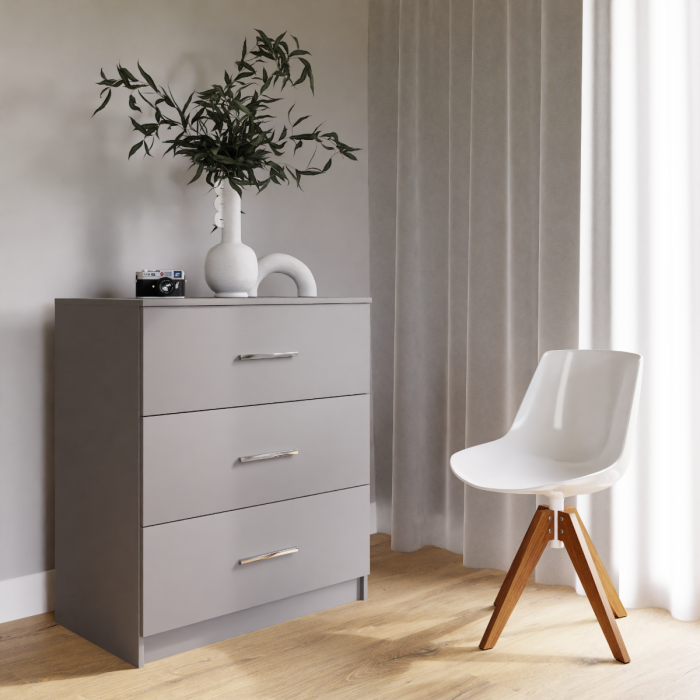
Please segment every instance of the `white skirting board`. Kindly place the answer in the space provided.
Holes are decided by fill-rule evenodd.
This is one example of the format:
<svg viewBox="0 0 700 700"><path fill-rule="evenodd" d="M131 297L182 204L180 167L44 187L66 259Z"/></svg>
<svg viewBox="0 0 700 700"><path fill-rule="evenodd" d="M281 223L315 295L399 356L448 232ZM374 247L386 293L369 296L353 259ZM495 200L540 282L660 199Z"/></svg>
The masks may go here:
<svg viewBox="0 0 700 700"><path fill-rule="evenodd" d="M50 570L12 579L0 580L0 623L6 622L55 610L54 609L54 570Z"/></svg>

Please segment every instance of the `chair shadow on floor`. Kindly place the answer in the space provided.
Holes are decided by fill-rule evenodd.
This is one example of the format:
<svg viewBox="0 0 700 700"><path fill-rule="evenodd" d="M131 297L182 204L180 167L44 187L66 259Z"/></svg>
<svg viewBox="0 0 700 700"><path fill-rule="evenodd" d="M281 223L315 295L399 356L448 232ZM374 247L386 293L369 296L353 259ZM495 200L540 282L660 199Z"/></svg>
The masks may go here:
<svg viewBox="0 0 700 700"><path fill-rule="evenodd" d="M493 612L493 607L482 607L464 612L451 619L402 637L393 639L366 637L362 634L341 632L337 635L348 640L343 646L349 648L364 647L363 656L371 658L371 666L382 667L384 675L400 674L408 670L413 664L428 661L471 663L547 664L562 663L572 666L617 665L615 660L605 656L584 658L576 654L546 653L522 653L480 649L478 645L484 625ZM594 619L544 626L543 629L597 624ZM445 639L457 634L466 627L472 627L466 631L464 639Z"/></svg>

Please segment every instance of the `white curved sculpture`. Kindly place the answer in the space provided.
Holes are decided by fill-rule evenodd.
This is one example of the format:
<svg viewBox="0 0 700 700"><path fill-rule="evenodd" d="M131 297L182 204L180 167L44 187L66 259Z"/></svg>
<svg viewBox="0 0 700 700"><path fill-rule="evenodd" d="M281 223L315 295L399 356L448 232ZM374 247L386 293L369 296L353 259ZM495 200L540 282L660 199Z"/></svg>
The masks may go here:
<svg viewBox="0 0 700 700"><path fill-rule="evenodd" d="M317 297L317 289L315 280L308 266L293 256L280 253L274 253L258 258L258 273L257 282L254 287L248 290L248 297L257 297L258 287L264 278L275 272L284 274L292 278L296 284L299 297Z"/></svg>
<svg viewBox="0 0 700 700"><path fill-rule="evenodd" d="M225 180L221 185L215 188L217 196L215 202L217 213L214 220L216 226L222 229L222 241L208 251L205 261L205 279L208 285L215 293L215 297L248 297L247 290L254 284L258 274L258 265L256 255L252 248L242 243L241 236L241 197Z"/></svg>

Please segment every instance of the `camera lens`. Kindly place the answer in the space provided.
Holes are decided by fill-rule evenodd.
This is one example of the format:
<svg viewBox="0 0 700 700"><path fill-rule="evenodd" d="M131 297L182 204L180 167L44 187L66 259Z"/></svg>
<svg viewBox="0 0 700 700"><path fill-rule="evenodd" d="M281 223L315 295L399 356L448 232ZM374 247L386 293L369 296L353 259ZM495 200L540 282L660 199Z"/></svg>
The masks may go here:
<svg viewBox="0 0 700 700"><path fill-rule="evenodd" d="M158 292L162 295L169 295L173 293L174 288L172 280L168 278L164 278L158 281Z"/></svg>

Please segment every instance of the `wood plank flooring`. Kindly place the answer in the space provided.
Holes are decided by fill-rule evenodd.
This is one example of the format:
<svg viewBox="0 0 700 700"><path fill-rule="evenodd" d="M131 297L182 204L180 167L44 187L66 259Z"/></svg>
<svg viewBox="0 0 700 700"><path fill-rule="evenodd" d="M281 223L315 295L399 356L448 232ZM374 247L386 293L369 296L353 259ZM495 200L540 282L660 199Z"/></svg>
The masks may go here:
<svg viewBox="0 0 700 700"><path fill-rule="evenodd" d="M410 554L392 552L388 535L373 535L369 601L353 603L156 662L139 671L54 623L52 613L0 625L0 698L50 700L177 700L181 699L272 700L312 699L405 700L580 700L700 700L700 623L681 623L660 609L628 610L628 617L618 621L632 660L627 666L614 661L588 601L569 588L528 584L496 647L488 652L477 649L504 573L463 568L460 557L432 546Z"/></svg>

